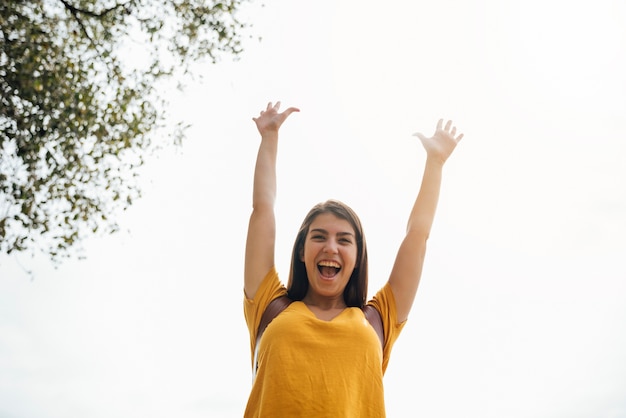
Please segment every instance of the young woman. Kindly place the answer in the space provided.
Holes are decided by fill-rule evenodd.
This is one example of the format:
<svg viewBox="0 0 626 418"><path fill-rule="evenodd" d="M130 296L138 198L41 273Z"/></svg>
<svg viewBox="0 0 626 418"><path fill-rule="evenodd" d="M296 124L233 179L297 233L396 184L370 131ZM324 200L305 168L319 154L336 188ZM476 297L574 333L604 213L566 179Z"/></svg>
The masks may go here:
<svg viewBox="0 0 626 418"><path fill-rule="evenodd" d="M346 204L333 200L316 205L306 217L297 235L292 254L291 267L287 288L281 284L274 266L275 234L276 161L279 130L282 124L297 108L292 107L279 113L280 102L269 104L254 120L261 137L254 175L253 196L253 210L250 219L246 247L244 277L244 312L250 335L251 351L258 354L252 365L256 373L244 417L385 417L383 375L388 363L391 350L409 314L420 280L426 248L438 201L443 165L462 137L449 121L444 125L441 119L432 138L417 133L427 153L421 187L409 217L406 234L401 244L387 284L367 303L367 248L361 224L356 214ZM286 295L291 303L274 318L263 333L257 348L257 335L263 314L272 301ZM376 320L371 319L368 312L375 312Z"/></svg>

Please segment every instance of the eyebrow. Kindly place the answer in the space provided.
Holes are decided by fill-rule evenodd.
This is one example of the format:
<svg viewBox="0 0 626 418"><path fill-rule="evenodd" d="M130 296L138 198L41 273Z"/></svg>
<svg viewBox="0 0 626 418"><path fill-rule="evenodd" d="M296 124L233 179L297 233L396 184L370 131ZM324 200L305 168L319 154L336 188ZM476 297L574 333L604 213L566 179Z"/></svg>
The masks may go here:
<svg viewBox="0 0 626 418"><path fill-rule="evenodd" d="M328 234L328 231L322 228L316 228L311 230L310 229L309 233L313 233L315 232L319 233ZM347 232L338 232L337 235L344 236L354 236L355 234L345 231Z"/></svg>

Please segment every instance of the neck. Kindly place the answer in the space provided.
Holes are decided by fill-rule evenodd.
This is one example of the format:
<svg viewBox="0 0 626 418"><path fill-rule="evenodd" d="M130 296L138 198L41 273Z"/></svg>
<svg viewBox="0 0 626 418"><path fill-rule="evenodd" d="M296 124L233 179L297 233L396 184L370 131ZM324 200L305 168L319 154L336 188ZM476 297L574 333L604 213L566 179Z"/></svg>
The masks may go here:
<svg viewBox="0 0 626 418"><path fill-rule="evenodd" d="M341 309L345 309L347 306L343 298L342 294L333 297L329 297L311 294L309 291L302 300L307 306L314 306L320 309L324 310Z"/></svg>

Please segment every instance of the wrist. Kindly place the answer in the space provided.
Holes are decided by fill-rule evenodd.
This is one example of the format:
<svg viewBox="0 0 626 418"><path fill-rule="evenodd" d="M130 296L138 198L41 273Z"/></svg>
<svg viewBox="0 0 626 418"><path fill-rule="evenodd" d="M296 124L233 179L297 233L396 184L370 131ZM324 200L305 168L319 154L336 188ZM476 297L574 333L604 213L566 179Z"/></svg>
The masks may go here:
<svg viewBox="0 0 626 418"><path fill-rule="evenodd" d="M432 166L437 166L441 168L442 168L445 163L446 159L442 157L438 156L434 156L428 155L426 159L426 164Z"/></svg>
<svg viewBox="0 0 626 418"><path fill-rule="evenodd" d="M265 140L272 141L277 141L278 139L278 131L265 131L261 133L261 137L262 141L267 141Z"/></svg>

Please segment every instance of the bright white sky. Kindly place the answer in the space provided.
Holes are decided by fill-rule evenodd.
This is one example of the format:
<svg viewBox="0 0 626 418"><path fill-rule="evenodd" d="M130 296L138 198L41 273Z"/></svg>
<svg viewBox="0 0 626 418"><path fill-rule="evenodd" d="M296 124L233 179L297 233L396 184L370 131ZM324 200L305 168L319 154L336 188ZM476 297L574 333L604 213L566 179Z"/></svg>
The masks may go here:
<svg viewBox="0 0 626 418"><path fill-rule="evenodd" d="M180 152L167 151L146 167L144 197L120 219L125 232L87 242L87 261L68 261L55 270L44 258L0 257L0 417L92 417L241 417L250 387L249 347L242 309L243 252L258 135L251 119L272 99L302 108L284 124L279 155L278 270L286 280L291 245L304 214L318 201L336 197L351 205L362 217L370 249L370 295L385 282L421 177L425 154L412 132L432 133L438 118L451 118L466 136L448 163L422 282L411 317L396 345L385 380L389 417L544 418L626 418L626 126L626 4L622 0L501 2L497 0L409 2L337 1L293 2L282 0L248 8L261 43L251 40L241 61L201 66L204 81L191 84L185 95L172 95L172 120L182 116L193 125ZM19 264L35 272L32 282Z"/></svg>

